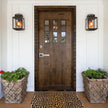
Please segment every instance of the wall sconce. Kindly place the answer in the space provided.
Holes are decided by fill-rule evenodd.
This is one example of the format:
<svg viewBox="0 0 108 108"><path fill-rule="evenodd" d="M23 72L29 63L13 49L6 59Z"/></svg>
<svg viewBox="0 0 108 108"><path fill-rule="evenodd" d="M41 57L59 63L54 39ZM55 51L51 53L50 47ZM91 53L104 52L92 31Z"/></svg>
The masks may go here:
<svg viewBox="0 0 108 108"><path fill-rule="evenodd" d="M25 21L22 14L15 14L14 18L13 16L12 19L12 25L14 30L24 30L25 28Z"/></svg>
<svg viewBox="0 0 108 108"><path fill-rule="evenodd" d="M87 31L91 31L99 29L98 28L98 18L94 16L96 15L92 14L89 14L86 19L86 22L85 27Z"/></svg>

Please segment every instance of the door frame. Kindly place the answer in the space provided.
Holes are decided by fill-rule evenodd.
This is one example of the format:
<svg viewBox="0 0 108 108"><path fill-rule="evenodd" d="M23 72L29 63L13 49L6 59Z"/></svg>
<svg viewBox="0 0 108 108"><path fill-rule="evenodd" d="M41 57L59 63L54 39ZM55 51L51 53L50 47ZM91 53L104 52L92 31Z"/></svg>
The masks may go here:
<svg viewBox="0 0 108 108"><path fill-rule="evenodd" d="M72 65L72 70L73 74L72 79L72 83L74 91L76 91L76 6L34 6L34 57L35 55L34 59L35 57L34 61L35 59L34 64L35 68L34 69L35 75L34 79L35 79L34 85L35 91L39 91L38 75L39 65L39 55L38 57L39 53L39 12L41 11L45 12L45 11L49 12L47 11L70 11L74 14L71 14L74 16L72 16L74 19L72 23L72 29L71 27L72 31L72 37L73 35L72 40L72 53L73 51L72 55L75 56L71 58L73 58L72 61L73 62Z"/></svg>

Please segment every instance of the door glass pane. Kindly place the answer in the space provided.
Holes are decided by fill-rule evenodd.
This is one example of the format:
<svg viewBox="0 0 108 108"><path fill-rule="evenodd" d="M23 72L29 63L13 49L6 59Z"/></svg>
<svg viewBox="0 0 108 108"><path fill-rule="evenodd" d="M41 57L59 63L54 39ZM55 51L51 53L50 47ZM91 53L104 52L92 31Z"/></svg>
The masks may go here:
<svg viewBox="0 0 108 108"><path fill-rule="evenodd" d="M49 38L46 38L45 36L45 43L49 43Z"/></svg>
<svg viewBox="0 0 108 108"><path fill-rule="evenodd" d="M53 20L53 25L57 25L57 20Z"/></svg>
<svg viewBox="0 0 108 108"><path fill-rule="evenodd" d="M66 32L61 32L61 37L66 37Z"/></svg>
<svg viewBox="0 0 108 108"><path fill-rule="evenodd" d="M58 26L53 26L53 31L57 31L58 30Z"/></svg>
<svg viewBox="0 0 108 108"><path fill-rule="evenodd" d="M66 27L65 26L61 26L61 31L65 31L66 29Z"/></svg>
<svg viewBox="0 0 108 108"><path fill-rule="evenodd" d="M49 20L45 20L45 25L49 25Z"/></svg>
<svg viewBox="0 0 108 108"><path fill-rule="evenodd" d="M66 41L65 37L64 39L63 37L61 40L61 43L65 43Z"/></svg>
<svg viewBox="0 0 108 108"><path fill-rule="evenodd" d="M53 42L56 43L57 43L57 38L53 38Z"/></svg>
<svg viewBox="0 0 108 108"><path fill-rule="evenodd" d="M61 20L61 25L66 25L66 21L65 20Z"/></svg>
<svg viewBox="0 0 108 108"><path fill-rule="evenodd" d="M45 26L45 31L49 31L49 26Z"/></svg>
<svg viewBox="0 0 108 108"><path fill-rule="evenodd" d="M49 32L45 32L45 37L48 37L49 36Z"/></svg>
<svg viewBox="0 0 108 108"><path fill-rule="evenodd" d="M57 32L53 32L53 37L57 37Z"/></svg>

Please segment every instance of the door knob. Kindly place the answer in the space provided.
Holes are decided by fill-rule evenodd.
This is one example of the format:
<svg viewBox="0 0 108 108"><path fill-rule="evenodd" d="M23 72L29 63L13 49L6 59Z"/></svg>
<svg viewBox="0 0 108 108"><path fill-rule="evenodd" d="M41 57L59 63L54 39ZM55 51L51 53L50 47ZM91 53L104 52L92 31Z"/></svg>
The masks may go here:
<svg viewBox="0 0 108 108"><path fill-rule="evenodd" d="M50 54L39 53L39 57L46 57L50 56Z"/></svg>

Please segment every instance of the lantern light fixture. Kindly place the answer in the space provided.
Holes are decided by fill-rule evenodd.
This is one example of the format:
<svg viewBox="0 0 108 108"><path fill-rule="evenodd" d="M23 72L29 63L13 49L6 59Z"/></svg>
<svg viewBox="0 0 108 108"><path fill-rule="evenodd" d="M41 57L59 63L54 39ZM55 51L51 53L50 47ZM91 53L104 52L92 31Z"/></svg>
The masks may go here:
<svg viewBox="0 0 108 108"><path fill-rule="evenodd" d="M14 30L24 30L25 28L25 21L22 14L15 14L14 18L13 16L12 19L12 26Z"/></svg>
<svg viewBox="0 0 108 108"><path fill-rule="evenodd" d="M98 29L98 19L94 14L90 14L88 15L87 16L85 25L85 29L88 31L93 31Z"/></svg>

